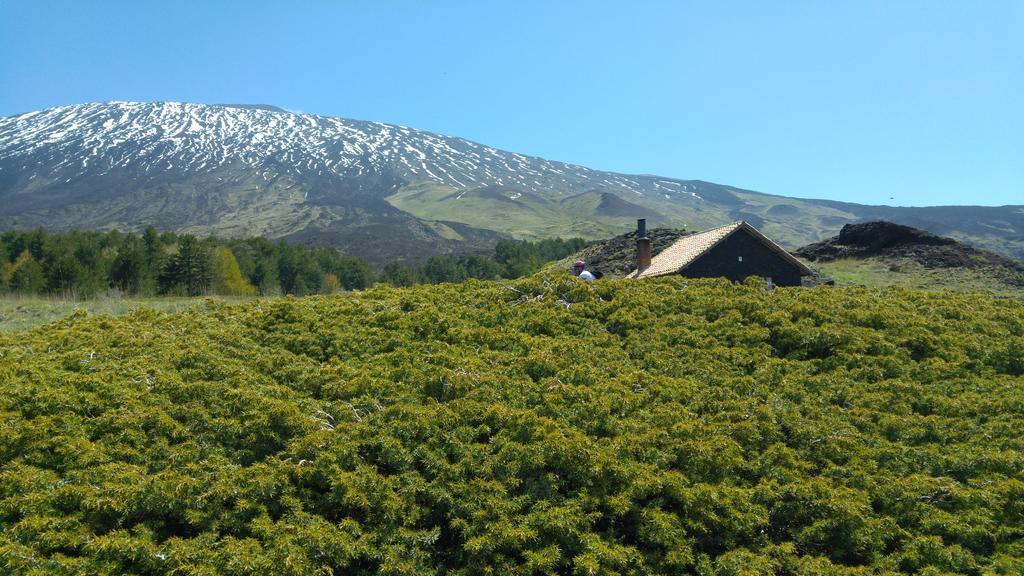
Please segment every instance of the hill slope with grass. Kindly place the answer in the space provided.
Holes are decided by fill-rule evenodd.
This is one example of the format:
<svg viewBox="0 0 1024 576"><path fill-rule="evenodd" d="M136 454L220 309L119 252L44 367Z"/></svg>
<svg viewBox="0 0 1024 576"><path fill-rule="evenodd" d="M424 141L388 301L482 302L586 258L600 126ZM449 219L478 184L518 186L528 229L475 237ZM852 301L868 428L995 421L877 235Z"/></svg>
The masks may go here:
<svg viewBox="0 0 1024 576"><path fill-rule="evenodd" d="M674 278L586 283L562 274L544 274L511 283L472 282L405 289L379 288L338 297L285 298L234 305L218 303L169 315L142 308L117 318L82 313L31 331L0 335L0 571L6 574L717 574L1021 574L1024 560L1024 304L984 296L907 290L781 289Z"/></svg>
<svg viewBox="0 0 1024 576"><path fill-rule="evenodd" d="M798 249L795 253L841 284L856 284L879 287L900 285L909 287L977 291L988 291L1024 297L1024 263L944 237L926 231L884 221L845 225L837 236Z"/></svg>

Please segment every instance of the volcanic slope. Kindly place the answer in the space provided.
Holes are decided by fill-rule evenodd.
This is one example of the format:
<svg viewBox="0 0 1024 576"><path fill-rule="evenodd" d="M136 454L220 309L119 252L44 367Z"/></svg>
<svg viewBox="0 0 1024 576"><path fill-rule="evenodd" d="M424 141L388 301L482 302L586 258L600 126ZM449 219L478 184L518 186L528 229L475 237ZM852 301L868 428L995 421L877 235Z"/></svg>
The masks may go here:
<svg viewBox="0 0 1024 576"><path fill-rule="evenodd" d="M482 249L502 235L524 238L565 237L606 238L630 230L637 216L665 226L703 229L743 218L786 246L795 247L832 235L844 224L875 216L916 225L1010 254L1024 256L1024 207L890 208L772 196L701 181L613 173L504 151L465 140L393 125L289 112L269 106L209 105L166 102L108 102L59 107L0 119L0 226L26 228L42 225L52 229L90 228L136 230L150 223L162 229L229 236L262 235L332 244L376 262L393 258L416 260L433 253Z"/></svg>
<svg viewBox="0 0 1024 576"><path fill-rule="evenodd" d="M833 277L840 283L878 286L901 285L930 288L942 288L976 290L984 289L1024 296L1024 264L986 250L975 248L951 238L942 237L923 230L883 221L845 225L837 236L798 249L795 253L820 268L823 274Z"/></svg>

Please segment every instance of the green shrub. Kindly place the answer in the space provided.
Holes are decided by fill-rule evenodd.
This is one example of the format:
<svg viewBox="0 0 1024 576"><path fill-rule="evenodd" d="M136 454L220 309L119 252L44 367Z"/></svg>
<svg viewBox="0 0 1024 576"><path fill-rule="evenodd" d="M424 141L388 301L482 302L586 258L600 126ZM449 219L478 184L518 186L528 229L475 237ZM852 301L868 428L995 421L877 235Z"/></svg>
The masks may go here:
<svg viewBox="0 0 1024 576"><path fill-rule="evenodd" d="M475 281L400 289L385 286L331 297L279 298L165 314L144 310L116 318L80 314L32 331L0 335L0 572L15 574L846 574L1017 574L1024 552L1024 380L1019 369L1024 305L983 296L906 290L778 289L713 280L583 281L552 272L509 283Z"/></svg>

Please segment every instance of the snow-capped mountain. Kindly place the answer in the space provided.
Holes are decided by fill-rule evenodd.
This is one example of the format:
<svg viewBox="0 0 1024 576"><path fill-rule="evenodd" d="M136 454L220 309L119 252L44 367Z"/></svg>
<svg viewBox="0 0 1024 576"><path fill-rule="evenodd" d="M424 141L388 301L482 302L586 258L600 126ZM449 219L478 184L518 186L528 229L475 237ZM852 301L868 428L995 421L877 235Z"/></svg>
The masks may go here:
<svg viewBox="0 0 1024 576"><path fill-rule="evenodd" d="M0 119L0 163L31 159L46 166L47 172L35 176L66 179L129 169L152 179L172 170L178 175L211 173L228 165L243 165L266 180L284 175L355 179L369 177L394 179L396 185L424 180L460 189L492 185L516 187L540 195L564 195L570 190L599 185L614 193L644 194L655 188L661 195L699 197L689 184L671 179L625 176L503 151L455 137L448 137L395 125L289 112L274 107L164 103L110 102L61 107Z"/></svg>
<svg viewBox="0 0 1024 576"><path fill-rule="evenodd" d="M111 102L59 107L0 119L0 227L139 229L149 224L165 229L234 236L259 234L329 243L378 262L390 258L417 259L432 253L486 247L500 235L527 237L578 235L596 237L626 230L637 215L692 228L742 218L770 228L775 236L794 245L817 239L864 215L858 205L786 199L698 181L614 173L503 151L462 139L382 123L294 113L268 106ZM1024 235L1020 212L1003 211L999 217L1014 219L1006 232ZM942 218L924 227L939 233L957 233Z"/></svg>

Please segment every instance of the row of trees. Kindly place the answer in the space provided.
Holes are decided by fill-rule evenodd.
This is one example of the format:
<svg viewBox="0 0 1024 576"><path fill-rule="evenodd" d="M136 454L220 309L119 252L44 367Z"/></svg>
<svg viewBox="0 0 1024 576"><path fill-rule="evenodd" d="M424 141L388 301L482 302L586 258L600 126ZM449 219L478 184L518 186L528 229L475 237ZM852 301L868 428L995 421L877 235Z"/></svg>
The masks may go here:
<svg viewBox="0 0 1024 576"><path fill-rule="evenodd" d="M558 238L534 242L513 240L499 240L492 254L470 254L442 255L431 257L420 268L412 268L400 262L392 262L385 265L378 279L396 286L409 286L420 283L436 284L444 282L460 282L470 279L511 279L518 278L537 272L546 263L564 258L579 251L585 244L584 240L577 238L565 240Z"/></svg>
<svg viewBox="0 0 1024 576"><path fill-rule="evenodd" d="M214 294L238 296L284 294L301 295L363 289L378 281L402 287L422 283L460 282L470 278L485 279L514 278L535 272L547 261L563 258L583 247L582 239L531 241L500 240L493 253L434 256L417 269L398 262L388 263L377 277L363 259L344 255L335 249L291 244L259 237L233 240L195 237L189 234L159 233L151 226L140 235L115 231L51 234L42 229L24 232L10 231L0 234L0 291L28 294L69 294L86 297L113 290L140 295L191 295Z"/></svg>
<svg viewBox="0 0 1024 576"><path fill-rule="evenodd" d="M159 233L151 226L141 235L107 232L72 232L64 234L50 234L41 229L28 232L11 231L0 234L0 289L27 294L51 293L90 296L113 289L140 295L188 295L215 294L239 296L284 293L300 295L321 292L328 293L343 289L362 289L373 283L373 275L363 260L343 255L334 249L316 248L271 241L259 237L240 240L201 239L189 234Z"/></svg>

